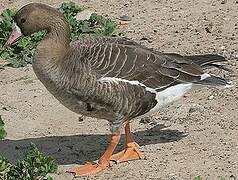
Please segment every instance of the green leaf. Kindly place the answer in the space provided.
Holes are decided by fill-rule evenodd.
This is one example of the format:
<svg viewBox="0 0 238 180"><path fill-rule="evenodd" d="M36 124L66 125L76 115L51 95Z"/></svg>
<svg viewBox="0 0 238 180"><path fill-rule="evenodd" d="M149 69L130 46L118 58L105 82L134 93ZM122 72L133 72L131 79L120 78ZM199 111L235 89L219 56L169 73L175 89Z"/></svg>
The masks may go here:
<svg viewBox="0 0 238 180"><path fill-rule="evenodd" d="M4 128L4 124L5 125L2 119L1 114L0 117L0 140L5 138L7 134Z"/></svg>
<svg viewBox="0 0 238 180"><path fill-rule="evenodd" d="M54 179L50 176L49 176L44 180L52 180Z"/></svg>
<svg viewBox="0 0 238 180"><path fill-rule="evenodd" d="M5 159L7 158L5 158L0 155L0 179L9 179L8 177L8 173L10 172L12 165Z"/></svg>
<svg viewBox="0 0 238 180"><path fill-rule="evenodd" d="M0 116L0 126L4 126L5 124L2 119L1 114Z"/></svg>
<svg viewBox="0 0 238 180"><path fill-rule="evenodd" d="M2 127L0 127L0 140L5 138L7 134L4 128Z"/></svg>
<svg viewBox="0 0 238 180"><path fill-rule="evenodd" d="M202 177L201 176L197 176L192 179L194 180L202 180Z"/></svg>
<svg viewBox="0 0 238 180"><path fill-rule="evenodd" d="M220 179L218 180L226 180L226 178L221 176L217 177Z"/></svg>

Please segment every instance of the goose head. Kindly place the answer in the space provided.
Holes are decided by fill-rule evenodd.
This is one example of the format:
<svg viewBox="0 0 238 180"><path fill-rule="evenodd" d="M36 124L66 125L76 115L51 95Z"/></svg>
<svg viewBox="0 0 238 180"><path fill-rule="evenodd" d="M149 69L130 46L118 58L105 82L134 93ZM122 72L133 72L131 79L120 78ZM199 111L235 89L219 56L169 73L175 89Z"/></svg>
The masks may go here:
<svg viewBox="0 0 238 180"><path fill-rule="evenodd" d="M16 42L20 37L24 35L26 36L42 30L46 30L49 33L53 32L58 35L57 31L60 29L64 29L67 37L68 35L69 37L69 25L66 19L63 14L54 8L44 4L36 3L31 3L21 8L16 14L13 19L12 30L12 32L10 36L5 45L5 47L7 47Z"/></svg>

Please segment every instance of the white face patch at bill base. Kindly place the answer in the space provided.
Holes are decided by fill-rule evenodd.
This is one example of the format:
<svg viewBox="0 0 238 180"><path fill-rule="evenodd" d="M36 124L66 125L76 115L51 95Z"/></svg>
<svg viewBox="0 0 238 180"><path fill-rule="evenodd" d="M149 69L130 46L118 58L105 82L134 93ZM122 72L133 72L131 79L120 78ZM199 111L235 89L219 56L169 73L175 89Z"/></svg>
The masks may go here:
<svg viewBox="0 0 238 180"><path fill-rule="evenodd" d="M17 25L15 21L14 21L12 25L12 30L17 32L17 33L22 35L22 33L20 27Z"/></svg>

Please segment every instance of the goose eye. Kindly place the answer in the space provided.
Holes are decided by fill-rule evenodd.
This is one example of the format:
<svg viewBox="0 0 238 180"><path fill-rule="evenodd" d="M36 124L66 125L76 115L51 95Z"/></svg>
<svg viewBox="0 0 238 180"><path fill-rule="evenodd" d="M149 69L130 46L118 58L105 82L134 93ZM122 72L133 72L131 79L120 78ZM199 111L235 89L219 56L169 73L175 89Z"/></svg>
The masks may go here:
<svg viewBox="0 0 238 180"><path fill-rule="evenodd" d="M25 23L26 19L22 18L21 21L21 23Z"/></svg>

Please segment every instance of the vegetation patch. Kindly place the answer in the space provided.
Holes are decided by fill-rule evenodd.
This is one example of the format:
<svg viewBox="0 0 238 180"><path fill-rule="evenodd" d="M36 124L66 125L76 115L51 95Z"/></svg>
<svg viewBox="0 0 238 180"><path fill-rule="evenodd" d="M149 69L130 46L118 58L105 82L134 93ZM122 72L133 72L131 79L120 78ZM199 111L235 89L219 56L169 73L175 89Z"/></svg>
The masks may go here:
<svg viewBox="0 0 238 180"><path fill-rule="evenodd" d="M52 180L52 177L46 175L49 173L55 173L57 170L57 164L54 159L41 153L34 144L31 144L29 151L26 154L24 159L20 161L19 159L15 165L14 165L10 163L7 159L1 156L0 157L0 179L7 180Z"/></svg>
<svg viewBox="0 0 238 180"><path fill-rule="evenodd" d="M194 180L202 180L202 177L201 176L197 176L192 179Z"/></svg>
<svg viewBox="0 0 238 180"><path fill-rule="evenodd" d="M19 67L24 66L32 62L33 53L38 43L44 36L45 32L39 32L35 33L30 36L23 37L17 42L9 48L3 48L3 47L9 36L11 32L12 18L15 14L17 10L7 9L0 15L0 58L7 61L7 65L15 67ZM66 17L70 25L71 29L71 40L77 40L81 35L90 34L97 36L120 36L124 34L119 32L118 33L116 23L112 20L106 17L93 13L89 19L79 21L76 17L79 12L83 11L83 8L79 6L72 2L68 2L66 3L62 3L59 9Z"/></svg>
<svg viewBox="0 0 238 180"><path fill-rule="evenodd" d="M7 134L4 128L4 124L5 125L2 119L1 114L0 116L0 140L4 139L5 138Z"/></svg>

